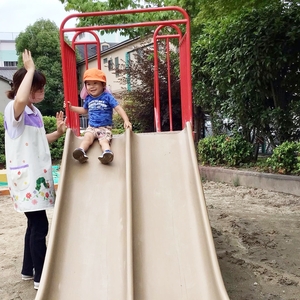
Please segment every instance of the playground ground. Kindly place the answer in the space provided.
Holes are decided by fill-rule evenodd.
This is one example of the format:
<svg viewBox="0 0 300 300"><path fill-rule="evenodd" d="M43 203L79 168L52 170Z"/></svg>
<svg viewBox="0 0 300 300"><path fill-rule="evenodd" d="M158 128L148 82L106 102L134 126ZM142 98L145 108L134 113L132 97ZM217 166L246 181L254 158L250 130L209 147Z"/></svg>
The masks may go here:
<svg viewBox="0 0 300 300"><path fill-rule="evenodd" d="M229 184L209 182L203 184L212 231L220 266L226 289L231 300L294 300L299 299L300 271L300 197L258 189L242 187L235 187ZM34 300L36 292L33 288L33 282L25 282L20 279L20 271L22 259L23 240L26 223L25 215L14 212L9 196L0 196L0 300ZM51 225L52 211L48 212Z"/></svg>

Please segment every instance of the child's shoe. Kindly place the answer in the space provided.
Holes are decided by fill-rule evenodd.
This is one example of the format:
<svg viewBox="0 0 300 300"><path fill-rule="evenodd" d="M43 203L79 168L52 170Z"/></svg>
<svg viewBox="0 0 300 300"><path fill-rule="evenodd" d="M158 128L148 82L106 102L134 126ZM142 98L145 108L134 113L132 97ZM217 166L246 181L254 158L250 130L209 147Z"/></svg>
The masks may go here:
<svg viewBox="0 0 300 300"><path fill-rule="evenodd" d="M88 157L85 152L82 148L76 148L73 153L73 157L81 163L83 163L87 161L88 159Z"/></svg>
<svg viewBox="0 0 300 300"><path fill-rule="evenodd" d="M101 154L98 158L102 164L108 164L113 161L114 155L112 151L110 150L105 150L102 155Z"/></svg>

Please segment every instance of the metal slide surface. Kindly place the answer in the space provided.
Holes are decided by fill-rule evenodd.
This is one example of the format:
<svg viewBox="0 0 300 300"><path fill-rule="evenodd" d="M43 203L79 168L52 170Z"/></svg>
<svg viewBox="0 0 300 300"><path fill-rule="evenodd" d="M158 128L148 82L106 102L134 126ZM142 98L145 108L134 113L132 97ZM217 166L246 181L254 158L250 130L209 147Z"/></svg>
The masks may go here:
<svg viewBox="0 0 300 300"><path fill-rule="evenodd" d="M100 147L96 141L88 152L89 159L87 163L80 164L72 158L72 152L79 144L81 138L75 136L69 128L67 132L56 203L52 221L44 270L36 299L59 300L178 300L218 300L229 299L223 283L214 247L194 146L190 124L187 122L187 127L179 132L136 134L129 131L113 138L112 149L115 154L115 160L109 165L102 165L97 158L100 152Z"/></svg>

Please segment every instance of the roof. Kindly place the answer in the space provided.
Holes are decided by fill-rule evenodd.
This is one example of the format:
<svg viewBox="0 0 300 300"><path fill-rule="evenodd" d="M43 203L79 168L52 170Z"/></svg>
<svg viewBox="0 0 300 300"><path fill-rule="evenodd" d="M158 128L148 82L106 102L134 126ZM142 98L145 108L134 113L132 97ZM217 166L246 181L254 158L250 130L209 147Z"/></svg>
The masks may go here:
<svg viewBox="0 0 300 300"><path fill-rule="evenodd" d="M106 49L101 51L101 54L105 54L115 50L124 46L136 40L140 39L140 37L135 37L137 38L128 39L122 42L118 43L110 43L104 42L110 45L110 47ZM89 60L94 58L97 57L97 53L95 44L93 45L88 44L87 46L92 46L94 53L89 53L88 51L88 58ZM84 63L84 59L82 54L82 61L79 61L78 63L80 66L80 64ZM77 45L79 46L77 47L82 46L82 50L83 49L83 45Z"/></svg>
<svg viewBox="0 0 300 300"><path fill-rule="evenodd" d="M85 45L87 46L87 51L88 57L92 56L96 54L96 45L94 44L89 44ZM84 50L84 45L80 44L78 45L76 45L76 50L78 51L78 55L79 54L81 59L84 59L85 55Z"/></svg>
<svg viewBox="0 0 300 300"><path fill-rule="evenodd" d="M89 58L96 55L97 53L96 43L94 44L86 44L87 48L87 54L88 58ZM80 56L82 60L85 58L84 51L84 45L82 44L78 44L77 46L76 44L76 49L77 49ZM108 50L109 49L113 47L119 43L102 42L101 45L106 44L110 45L109 46Z"/></svg>
<svg viewBox="0 0 300 300"><path fill-rule="evenodd" d="M0 67L0 78L2 78L2 79L7 81L8 82L12 81L14 73L15 73L18 68L16 67Z"/></svg>

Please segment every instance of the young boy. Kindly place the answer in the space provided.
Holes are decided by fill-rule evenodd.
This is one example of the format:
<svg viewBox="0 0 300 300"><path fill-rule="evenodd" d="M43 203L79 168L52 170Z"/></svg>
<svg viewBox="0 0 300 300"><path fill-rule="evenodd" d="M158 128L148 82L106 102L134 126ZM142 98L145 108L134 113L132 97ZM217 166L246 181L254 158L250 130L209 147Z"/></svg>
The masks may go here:
<svg viewBox="0 0 300 300"><path fill-rule="evenodd" d="M106 77L103 71L96 68L93 68L86 70L83 76L83 80L88 94L84 102L83 107L74 106L68 101L69 110L79 114L89 114L89 125L85 132L84 137L79 147L74 150L73 157L81 163L87 162L88 158L86 152L95 140L98 139L98 140L103 152L98 158L102 164L108 164L112 161L114 156L112 151L110 149L110 145L112 137L112 124L113 126L112 118L113 110L114 108L124 121L124 128L128 128L133 129L126 113L113 96L105 90L106 86Z"/></svg>

